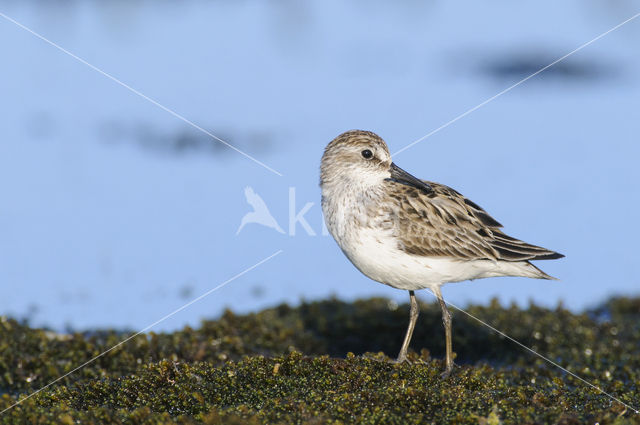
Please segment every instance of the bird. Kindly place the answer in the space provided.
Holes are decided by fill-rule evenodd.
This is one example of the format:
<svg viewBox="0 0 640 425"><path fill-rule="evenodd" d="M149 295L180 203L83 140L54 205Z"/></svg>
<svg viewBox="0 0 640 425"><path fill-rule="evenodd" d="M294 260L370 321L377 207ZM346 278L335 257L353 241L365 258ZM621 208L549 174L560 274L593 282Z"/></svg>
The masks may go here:
<svg viewBox="0 0 640 425"><path fill-rule="evenodd" d="M247 202L253 207L254 211L248 213L243 216L241 223L236 233L237 236L244 226L249 223L256 223L274 229L283 235L285 233L270 212L263 199L249 186L244 191Z"/></svg>
<svg viewBox="0 0 640 425"><path fill-rule="evenodd" d="M517 276L540 279L555 279L530 262L534 260L550 260L565 257L560 253L521 241L504 233L501 224L478 205L455 190L445 185L416 178L393 163L386 142L375 133L361 130L350 130L339 135L326 146L320 164L321 204L326 227L345 255L358 270L371 279L395 288L409 291L410 303L409 323L396 362L406 362L408 349L419 312L415 291L425 288L433 292L440 306L445 334L446 359L444 377L453 372L452 333L451 315L441 293L441 286L447 283L501 276Z"/></svg>

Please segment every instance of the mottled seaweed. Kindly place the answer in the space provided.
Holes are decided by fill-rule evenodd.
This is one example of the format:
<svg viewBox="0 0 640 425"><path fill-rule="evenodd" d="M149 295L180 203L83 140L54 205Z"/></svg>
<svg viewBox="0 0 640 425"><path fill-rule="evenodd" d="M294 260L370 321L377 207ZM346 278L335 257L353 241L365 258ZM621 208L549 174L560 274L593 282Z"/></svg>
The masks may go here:
<svg viewBox="0 0 640 425"><path fill-rule="evenodd" d="M397 353L407 321L407 305L398 306L386 299L371 299L347 303L335 300L306 303L294 308L285 305L243 316L227 311L217 320L203 322L199 329L186 328L178 332L142 334L1 415L0 423L115 423L158 424L347 423L572 424L577 423L640 424L640 416L454 309L454 346L458 366L451 378L441 379L443 340L439 306L424 303L412 345L411 364L394 364L388 361ZM496 301L487 306L470 306L468 311L631 405L640 406L640 299L619 298L579 315L564 309L502 307ZM66 335L31 328L7 317L0 320L0 411L127 337L128 333L111 331Z"/></svg>

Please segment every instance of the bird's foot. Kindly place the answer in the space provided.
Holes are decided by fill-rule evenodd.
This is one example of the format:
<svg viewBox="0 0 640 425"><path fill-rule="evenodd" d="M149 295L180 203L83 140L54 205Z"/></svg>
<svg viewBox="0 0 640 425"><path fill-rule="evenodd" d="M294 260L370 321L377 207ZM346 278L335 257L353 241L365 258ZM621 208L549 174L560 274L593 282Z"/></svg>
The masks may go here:
<svg viewBox="0 0 640 425"><path fill-rule="evenodd" d="M392 363L397 364L401 364L405 363L409 364L413 363L413 361L409 359L408 352L408 350L401 350L396 359L395 360L391 360Z"/></svg>
<svg viewBox="0 0 640 425"><path fill-rule="evenodd" d="M446 366L445 371L440 374L441 378L444 379L448 378L453 372L455 364L451 363Z"/></svg>
<svg viewBox="0 0 640 425"><path fill-rule="evenodd" d="M399 357L394 360L391 360L392 363L397 364L401 364L405 363L409 364L413 363L408 359L409 358L405 355L401 356L397 356Z"/></svg>

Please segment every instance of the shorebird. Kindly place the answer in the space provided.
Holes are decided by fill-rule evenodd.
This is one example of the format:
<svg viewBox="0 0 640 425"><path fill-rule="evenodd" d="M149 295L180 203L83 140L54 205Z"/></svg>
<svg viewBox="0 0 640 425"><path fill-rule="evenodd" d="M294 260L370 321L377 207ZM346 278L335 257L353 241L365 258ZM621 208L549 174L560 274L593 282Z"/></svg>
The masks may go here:
<svg viewBox="0 0 640 425"><path fill-rule="evenodd" d="M393 163L386 142L373 132L354 130L341 134L326 146L321 162L322 209L327 227L345 255L362 273L375 281L410 292L410 318L405 337L396 361L401 362L407 361L407 352L419 312L414 290L431 289L440 304L445 332L446 368L443 376L450 374L453 368L451 317L440 288L445 283L501 276L518 276L541 279L554 279L535 266L529 261L563 258L562 254L524 242L507 235L499 229L503 226L482 208L453 189L444 185L416 178Z"/></svg>

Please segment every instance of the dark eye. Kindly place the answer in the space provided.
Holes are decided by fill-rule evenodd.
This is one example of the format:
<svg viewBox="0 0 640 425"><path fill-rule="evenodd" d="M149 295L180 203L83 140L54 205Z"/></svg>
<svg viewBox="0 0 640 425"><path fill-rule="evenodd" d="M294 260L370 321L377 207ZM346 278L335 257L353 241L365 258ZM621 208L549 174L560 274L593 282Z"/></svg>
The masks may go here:
<svg viewBox="0 0 640 425"><path fill-rule="evenodd" d="M373 152L372 154L371 150L366 149L361 152L362 156L366 159L371 159L373 156Z"/></svg>

